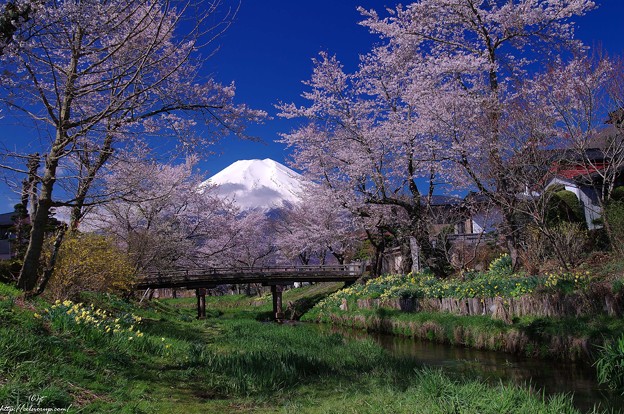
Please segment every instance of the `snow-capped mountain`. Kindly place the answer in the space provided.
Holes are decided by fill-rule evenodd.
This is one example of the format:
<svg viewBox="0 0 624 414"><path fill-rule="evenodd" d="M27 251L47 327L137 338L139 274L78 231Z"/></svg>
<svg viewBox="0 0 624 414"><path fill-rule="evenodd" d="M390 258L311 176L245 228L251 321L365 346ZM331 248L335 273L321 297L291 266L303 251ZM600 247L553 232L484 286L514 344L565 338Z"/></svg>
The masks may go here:
<svg viewBox="0 0 624 414"><path fill-rule="evenodd" d="M289 168L269 158L262 160L240 160L235 162L205 181L202 185L216 185L217 193L234 201L243 210L259 209L268 211L273 209L285 207L299 202L302 189L302 176Z"/></svg>

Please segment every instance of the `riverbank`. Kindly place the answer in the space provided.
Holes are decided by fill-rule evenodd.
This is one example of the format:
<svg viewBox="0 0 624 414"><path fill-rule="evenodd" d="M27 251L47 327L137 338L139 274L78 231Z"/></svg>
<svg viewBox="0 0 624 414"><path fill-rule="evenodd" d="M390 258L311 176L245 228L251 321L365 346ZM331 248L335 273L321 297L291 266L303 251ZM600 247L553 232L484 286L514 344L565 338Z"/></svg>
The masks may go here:
<svg viewBox="0 0 624 414"><path fill-rule="evenodd" d="M351 340L339 334L324 333L306 324L277 324L260 322L265 316L264 306L254 307L230 297L214 298L206 320L195 320L193 299L152 301L140 307L109 296L83 297L84 303L64 302L50 304L41 300L25 301L14 289L1 285L0 294L0 403L11 408L23 403L81 413L197 413L201 412L238 413L246 412L263 413L420 413L467 412L578 413L568 396L547 397L526 387L505 384L489 385L472 377L446 374L439 370L424 368L413 358L392 356L372 340Z"/></svg>
<svg viewBox="0 0 624 414"><path fill-rule="evenodd" d="M610 283L587 272L561 272L538 276L512 275L509 269L502 272L494 267L487 272L466 275L464 279L438 279L426 274L402 275L387 275L337 291L315 305L301 320L325 323L428 340L435 342L542 358L554 358L562 360L582 360L592 364L596 359L597 352L605 342L613 342L624 335L624 297L621 278Z"/></svg>

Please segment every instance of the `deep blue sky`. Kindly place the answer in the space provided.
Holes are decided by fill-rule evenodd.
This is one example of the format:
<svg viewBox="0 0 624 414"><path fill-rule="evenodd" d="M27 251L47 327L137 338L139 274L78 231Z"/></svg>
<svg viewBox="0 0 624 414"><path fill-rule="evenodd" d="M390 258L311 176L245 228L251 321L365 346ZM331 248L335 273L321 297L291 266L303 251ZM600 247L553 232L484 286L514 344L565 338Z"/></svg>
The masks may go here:
<svg viewBox="0 0 624 414"><path fill-rule="evenodd" d="M204 164L208 174L212 175L236 160L254 158L269 158L284 163L288 156L284 146L275 142L280 132L287 132L297 123L276 118L273 105L280 100L286 102L302 102L300 95L304 89L303 80L309 79L312 71L312 60L321 50L337 55L349 71L357 67L358 55L366 52L378 39L357 23L362 19L356 8L361 6L382 11L387 6L394 6L399 1L385 0L242 0L242 6L234 24L218 41L221 50L209 61L214 75L222 82L235 80L238 99L256 108L263 109L273 115L274 119L250 130L263 139L264 144L231 140L225 141L218 146L220 153L212 157ZM578 20L577 36L590 46L600 46L610 54L622 54L624 50L624 0L600 0L598 9Z"/></svg>
<svg viewBox="0 0 624 414"><path fill-rule="evenodd" d="M297 123L276 118L274 106L278 101L301 103L300 94L305 89L301 82L309 78L312 70L312 60L321 50L337 55L349 71L357 67L358 55L366 52L378 40L363 27L357 24L361 19L357 6L379 10L395 5L397 1L389 0L243 0L240 11L234 23L226 33L214 43L220 48L209 61L207 67L211 74L222 83L236 82L237 88L237 101L246 103L254 108L266 110L274 118L263 125L251 127L250 133L262 139L262 143L229 139L221 142L215 149L216 153L200 165L208 175L212 175L239 159L268 158L284 163L288 156L283 145L274 142L278 137L278 132L287 132ZM611 54L622 54L624 50L624 0L599 0L600 7L583 18L578 19L577 36L590 46L601 46ZM17 197L0 183L0 212L10 210L17 201ZM16 141L8 137L3 125L7 120L0 120L0 142L11 144Z"/></svg>

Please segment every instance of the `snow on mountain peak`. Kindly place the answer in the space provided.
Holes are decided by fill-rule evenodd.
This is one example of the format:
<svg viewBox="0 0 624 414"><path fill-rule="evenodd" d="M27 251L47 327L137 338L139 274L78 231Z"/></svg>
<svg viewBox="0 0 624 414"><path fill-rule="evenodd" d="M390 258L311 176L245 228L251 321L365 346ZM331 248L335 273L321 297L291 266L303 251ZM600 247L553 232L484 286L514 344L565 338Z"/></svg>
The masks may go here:
<svg viewBox="0 0 624 414"><path fill-rule="evenodd" d="M268 210L283 207L289 204L298 203L302 189L302 176L289 168L269 158L263 160L255 159L237 161L208 179L201 185L217 185L216 191L221 195L235 201L242 210L257 209Z"/></svg>

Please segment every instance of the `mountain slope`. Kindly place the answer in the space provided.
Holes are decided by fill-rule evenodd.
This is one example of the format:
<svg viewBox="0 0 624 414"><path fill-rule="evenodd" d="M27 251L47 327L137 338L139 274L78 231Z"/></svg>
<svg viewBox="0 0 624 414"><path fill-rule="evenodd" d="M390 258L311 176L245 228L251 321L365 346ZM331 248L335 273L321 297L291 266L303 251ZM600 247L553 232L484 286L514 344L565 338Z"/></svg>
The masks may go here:
<svg viewBox="0 0 624 414"><path fill-rule="evenodd" d="M269 210L288 206L299 202L302 189L302 176L289 168L269 158L262 160L240 160L235 162L207 180L201 185L217 185L216 192L222 196L235 201L238 206L244 210L258 209Z"/></svg>

